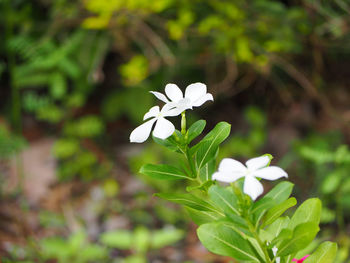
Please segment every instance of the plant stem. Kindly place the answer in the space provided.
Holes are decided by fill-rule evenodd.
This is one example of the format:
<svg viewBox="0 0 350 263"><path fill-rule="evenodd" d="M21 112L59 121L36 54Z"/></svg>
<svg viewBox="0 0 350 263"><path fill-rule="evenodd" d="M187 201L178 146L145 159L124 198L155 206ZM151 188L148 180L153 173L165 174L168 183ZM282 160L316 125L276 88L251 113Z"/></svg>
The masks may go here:
<svg viewBox="0 0 350 263"><path fill-rule="evenodd" d="M242 216L245 220L249 228L250 233L251 232L258 243L260 247L263 252L265 257L266 263L272 263L272 262L269 255L265 245L264 244L261 240L257 232L257 228L255 227L254 226L247 214L244 211L242 215ZM246 206L246 202L243 194L239 187L238 187L236 182L232 184L231 185L240 202L245 206Z"/></svg>
<svg viewBox="0 0 350 263"><path fill-rule="evenodd" d="M190 147L186 146L185 155L187 161L190 167L191 171L193 175L192 177L197 177L197 171L192 159L189 152L189 148Z"/></svg>
<svg viewBox="0 0 350 263"><path fill-rule="evenodd" d="M246 219L247 222L249 227L250 232L252 233L254 237L257 241L265 256L266 262L266 263L270 263L272 262L270 258L267 250L260 238L255 228L252 223L251 223L249 219Z"/></svg>
<svg viewBox="0 0 350 263"><path fill-rule="evenodd" d="M20 95L18 87L15 82L14 78L15 64L15 58L12 50L8 49L6 50L7 56L7 66L9 74L9 85L11 89L11 99L12 97L11 104L12 104L11 117L12 125L16 134L21 134L21 114ZM6 23L5 34L6 42L9 42L13 35L13 13L10 0L6 1Z"/></svg>
<svg viewBox="0 0 350 263"><path fill-rule="evenodd" d="M184 135L186 134L186 119L185 112L184 110L181 114L182 118L181 119L181 134Z"/></svg>

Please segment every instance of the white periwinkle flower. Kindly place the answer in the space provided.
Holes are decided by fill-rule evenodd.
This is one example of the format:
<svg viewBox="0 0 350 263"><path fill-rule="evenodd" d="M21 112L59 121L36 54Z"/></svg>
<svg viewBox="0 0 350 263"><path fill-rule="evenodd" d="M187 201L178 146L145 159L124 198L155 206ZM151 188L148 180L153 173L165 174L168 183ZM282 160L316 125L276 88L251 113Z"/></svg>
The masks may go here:
<svg viewBox="0 0 350 263"><path fill-rule="evenodd" d="M153 136L162 139L166 139L174 133L175 129L174 125L169 121L164 118L165 117L175 116L179 115L178 111L174 109L171 109L166 105L160 110L159 106L155 106L150 109L144 116L143 120L149 119L149 118L153 117L153 118L134 129L130 135L130 142L141 143L147 140L149 136L152 129L154 123L157 122L153 131Z"/></svg>
<svg viewBox="0 0 350 263"><path fill-rule="evenodd" d="M275 245L272 249L273 254L276 258L276 262L275 260L276 263L280 263L280 257L276 257L278 249Z"/></svg>
<svg viewBox="0 0 350 263"><path fill-rule="evenodd" d="M234 182L240 178L245 177L243 192L248 195L254 200L263 193L263 186L256 177L268 180L274 180L278 179L282 177L288 177L287 173L282 169L275 166L271 166L267 167L270 161L270 157L265 155L263 156L251 159L246 162L246 166L240 162L236 160L230 158L226 158L221 161L218 171L213 174L212 179L224 182Z"/></svg>
<svg viewBox="0 0 350 263"><path fill-rule="evenodd" d="M152 95L153 94L159 99L164 102L168 105L177 109L180 113L185 110L200 106L209 100L213 101L213 97L211 93L207 93L207 88L205 84L199 82L188 85L185 91L185 97L182 92L178 86L170 83L165 86L165 93L167 96L159 92L151 91Z"/></svg>

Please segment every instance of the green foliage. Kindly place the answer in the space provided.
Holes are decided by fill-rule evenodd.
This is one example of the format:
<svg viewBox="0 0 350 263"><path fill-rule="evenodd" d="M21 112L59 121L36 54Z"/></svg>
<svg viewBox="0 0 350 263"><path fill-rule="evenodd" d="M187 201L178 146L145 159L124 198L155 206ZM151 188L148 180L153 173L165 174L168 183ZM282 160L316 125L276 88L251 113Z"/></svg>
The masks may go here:
<svg viewBox="0 0 350 263"><path fill-rule="evenodd" d="M41 250L42 256L45 260L53 259L57 259L61 263L67 263L72 261L81 263L94 261L98 260L102 260L106 259L107 255L107 249L101 246L89 243L87 240L87 237L85 233L80 231L81 232L77 232L70 236L68 240L63 240L65 239L55 237L51 238L42 239L39 245Z"/></svg>
<svg viewBox="0 0 350 263"><path fill-rule="evenodd" d="M111 21L120 27L132 24L129 16L143 14L145 19L152 18L152 13L167 17L169 10L176 8L176 18L168 21L164 26L167 30L171 39L180 40L191 36L189 32L194 31L202 37L209 40L210 46L215 52L227 54L239 62L257 63L266 57L266 53L281 52L299 52L302 48L297 39L310 31L308 16L302 8L295 6L288 8L281 3L274 1L252 1L249 5L245 5L244 1L228 2L230 1L215 2L209 1L188 3L165 0L156 5L149 5L143 0L133 4L120 3L109 4L102 2L98 5L91 1L85 2L85 7L97 15L87 18L83 25L88 28L106 28ZM201 16L197 15L196 10L200 10ZM119 14L115 17L111 16L114 12Z"/></svg>
<svg viewBox="0 0 350 263"><path fill-rule="evenodd" d="M106 96L102 105L102 114L107 121L112 121L122 117L123 116L128 116L133 122L137 123L143 117L142 113L147 112L152 105L153 101L148 92L144 88L140 87L133 87L119 91L112 92ZM137 102L138 107L134 107L136 102Z"/></svg>
<svg viewBox="0 0 350 263"><path fill-rule="evenodd" d="M69 122L65 125L64 129L64 133L68 136L82 138L89 138L98 136L104 133L104 123L96 116L85 116L81 118L80 119L73 122Z"/></svg>
<svg viewBox="0 0 350 263"><path fill-rule="evenodd" d="M211 181L210 175L203 181L201 174L202 167L210 162L215 161L220 144L226 139L230 132L230 125L224 122L218 124L194 146L189 147L191 133L198 136L205 126L197 121L187 132L182 125L182 132L175 131L173 135L165 140L155 139L156 142L172 151L176 151L184 156L186 163L182 164L192 175L191 177L177 168L169 165L157 165L147 164L141 167L140 172L146 175L164 180L185 179L194 180L199 185L185 188L192 193L158 193L157 196L172 202L183 205L187 210L192 218L198 225L197 234L202 244L211 252L239 260L251 262L274 262L278 257L281 262L290 262L295 255L311 244L319 231L319 225L321 217L321 201L315 197L307 200L299 206L291 217L285 215L286 211L297 204L295 197L290 197L294 185L289 182L282 182L278 184L262 198L255 202L243 191L242 179L235 181L228 187L222 187ZM271 161L272 156L268 155Z"/></svg>
<svg viewBox="0 0 350 263"><path fill-rule="evenodd" d="M146 164L141 168L139 172L142 174L156 178L166 180L174 180L185 179L189 179L189 177L182 171L175 167L168 165L158 165Z"/></svg>
<svg viewBox="0 0 350 263"><path fill-rule="evenodd" d="M328 208L325 212L323 218L324 222L329 222L335 219L341 228L344 226L344 215L348 214L348 208L350 208L350 182L348 178L348 170L350 166L350 151L347 145L342 143L342 139L338 133L332 132L322 135L312 134L304 140L296 141L295 146L296 158L302 163L301 168L304 169L304 174L311 170L316 174L313 182L314 188L317 192L321 193L324 204Z"/></svg>
<svg viewBox="0 0 350 263"><path fill-rule="evenodd" d="M195 156L195 160L197 169L200 169L211 160L215 158L218 151L219 145L228 137L230 133L231 125L225 122L221 122L216 125L213 130L206 135L201 141L201 142L191 148L192 154L196 155Z"/></svg>
<svg viewBox="0 0 350 263"><path fill-rule="evenodd" d="M2 124L0 124L0 159L13 157L14 155L18 153L26 146L26 142L24 138L10 133L10 132L6 126Z"/></svg>
<svg viewBox="0 0 350 263"><path fill-rule="evenodd" d="M120 73L124 83L127 86L133 86L138 84L142 81L148 77L148 62L147 60L144 56L138 55L132 58L128 63L121 66L120 69Z"/></svg>
<svg viewBox="0 0 350 263"><path fill-rule="evenodd" d="M11 52L19 55L23 61L14 67L14 85L20 89L26 89L30 88L35 90L26 91L23 100L24 109L36 114L39 119L55 123L62 120L66 115L65 111L74 108L82 106L87 97L91 91L93 81L92 76L99 62L103 57L105 51L108 46L108 38L102 34L91 34L82 30L77 30L68 37L63 40L60 44L51 39L37 40L30 35L18 35L8 40L8 47ZM37 95L36 89L45 90L45 94L40 90L41 96ZM75 83L71 88L69 84L71 82ZM58 112L54 114L47 114L53 111Z"/></svg>
<svg viewBox="0 0 350 263"><path fill-rule="evenodd" d="M204 224L199 227L197 231L199 239L208 250L212 252L220 255L229 256L236 259L241 260L246 260L250 262L261 262L261 258L252 247L248 240L241 236L234 224L224 223L214 223Z"/></svg>
<svg viewBox="0 0 350 263"><path fill-rule="evenodd" d="M336 256L337 248L337 244L330 242L327 241L327 242L322 243L313 254L305 260L305 263L322 263L333 262Z"/></svg>
<svg viewBox="0 0 350 263"><path fill-rule="evenodd" d="M147 262L146 254L149 250L156 249L160 249L167 246L177 242L182 239L184 234L182 230L175 229L171 228L166 228L158 230L151 231L144 227L137 227L134 231L122 230L118 230L106 232L101 235L100 239L101 243L109 247L124 250L129 250L134 251L132 255L125 258L123 262L137 262L134 260L138 260L141 262Z"/></svg>
<svg viewBox="0 0 350 263"><path fill-rule="evenodd" d="M348 35L347 25L349 5L346 1L295 1L286 5L280 1L268 0L238 1L187 1L160 0L151 4L144 0L120 1L54 1L50 3L0 0L0 9L3 40L0 46L0 67L1 85L20 92L21 104L18 109L35 116L37 120L46 122L58 138L53 150L59 164L59 176L63 179L70 179L76 176L86 179L101 177L110 171L111 164L96 148L96 140L101 138L106 130L105 121L113 122L125 117L131 121L138 121L154 101L148 94L149 87L163 87L164 79L195 79L207 72L211 81L216 81L225 74L222 65L227 61L238 65L239 79L247 73L257 71L265 77L270 73L275 74L276 55L294 60L293 54L313 54L316 58L328 54L348 54ZM290 183L281 183L254 204L241 194L241 183L224 188L211 181L211 175L216 170L216 156L253 156L260 152L266 140L266 118L259 108L248 108L244 116L251 130L232 137L222 144L231 130L227 123L222 123L200 142L196 138L201 137L205 124L204 120L194 123L184 135L179 132L166 140L153 139L173 152L165 157L159 157L164 153L149 146L147 150L131 161L135 172L142 158L151 163L142 167L141 171L156 188L168 193L162 197L184 205L197 225L208 224L207 228L226 239L239 235L246 235L243 245L259 260L265 256L260 247L248 233L254 228L263 241L268 241L279 246L282 262L289 262L301 245L305 246L317 231L320 206L317 200L306 201L290 219L286 211L297 203L293 197L289 198L292 188ZM339 228L344 228L343 215L348 213L350 205L350 183L348 176L350 153L344 142L335 143L323 135L313 142L303 142L296 147L297 159L304 162L302 169L314 191L322 193L329 223L336 213ZM9 158L24 148L25 140L0 127L0 157ZM110 77L104 68L106 59L113 60L116 54L118 58L112 70L120 81L111 92L101 92L96 86L106 75L108 84ZM49 241L63 251L61 260L79 262L69 246L71 240ZM213 252L235 256L237 251L223 244L217 247L212 241L213 236L205 236L204 240ZM328 261L333 261L336 247L333 243L325 243L308 259L311 263L324 250ZM151 239L149 231L140 228L135 238L141 252ZM98 249L91 247L84 261L98 261ZM145 257L135 254L125 262L146 262ZM111 182L107 187L111 197L118 191L118 187ZM93 98L93 113L101 106L102 118L89 114ZM56 224L47 216L40 216L43 224ZM309 218L306 214L307 209L313 210L316 218ZM180 188L185 183L183 179L187 179L185 187L190 194L183 194ZM82 251L91 243L78 242ZM79 17L86 17L86 10L90 14L81 25ZM309 53L311 43L317 43L315 50ZM183 153L185 162L179 162L178 155ZM267 248L268 255L272 258L271 246ZM230 231L222 233L221 224ZM317 84L318 72L312 72ZM165 159L170 165L159 165ZM302 242L294 242L303 234ZM38 15L38 10L44 10L45 14ZM320 45L324 53L318 55ZM155 178L164 179L157 184ZM45 245L48 252L52 245ZM177 194L169 194L171 188ZM17 104L9 100L6 104ZM213 69L215 63L221 66ZM240 231L233 230L232 224Z"/></svg>
<svg viewBox="0 0 350 263"><path fill-rule="evenodd" d="M264 145L266 141L267 136L266 131L267 130L266 123L266 117L264 113L258 108L251 106L244 109L244 116L245 120L249 126L248 132L243 132L239 131L231 136L228 140L226 144L221 147L219 158L224 158L224 156L251 157L255 156L261 153L261 150Z"/></svg>
<svg viewBox="0 0 350 263"><path fill-rule="evenodd" d="M61 180L69 180L76 176L78 176L85 180L90 180L103 177L111 170L111 163L107 160L99 160L97 155L91 150L84 145L80 138L85 138L85 136L92 136L101 129L100 122L95 122L96 120L91 118L93 125L91 130L84 124L89 124L89 117L81 122L78 122L72 125L79 129L73 129L71 130L73 137L64 137L56 141L53 148L53 155L60 161L60 165L58 169L58 174Z"/></svg>

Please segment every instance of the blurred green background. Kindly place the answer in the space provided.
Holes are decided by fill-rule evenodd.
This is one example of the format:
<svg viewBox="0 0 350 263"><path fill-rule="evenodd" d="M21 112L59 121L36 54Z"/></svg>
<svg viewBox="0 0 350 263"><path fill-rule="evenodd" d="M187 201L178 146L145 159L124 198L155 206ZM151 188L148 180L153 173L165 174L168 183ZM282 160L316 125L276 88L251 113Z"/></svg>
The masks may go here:
<svg viewBox="0 0 350 263"><path fill-rule="evenodd" d="M0 256L4 262L57 262L61 263L110 262L231 262L226 258L212 255L199 244L195 232L195 225L191 223L185 211L151 196L156 191L184 191L182 183L164 183L138 175L138 170L144 162L160 163L166 160L174 160L174 156L150 141L141 145L128 143L129 132L141 123L143 115L157 100L148 92L152 90L163 92L167 83L177 83L183 91L188 84L199 81L207 84L208 91L214 95L214 101L189 113L189 123L202 118L208 121L208 129L223 120L232 124L232 134L220 150L219 157L231 157L242 160L268 152L275 156L274 162L288 171L290 180L296 184L294 195L301 201L314 195L323 200L322 231L317 242L328 239L338 242L340 247L336 263L350 262L350 148L350 0L191 0L81 0L0 0Z"/></svg>

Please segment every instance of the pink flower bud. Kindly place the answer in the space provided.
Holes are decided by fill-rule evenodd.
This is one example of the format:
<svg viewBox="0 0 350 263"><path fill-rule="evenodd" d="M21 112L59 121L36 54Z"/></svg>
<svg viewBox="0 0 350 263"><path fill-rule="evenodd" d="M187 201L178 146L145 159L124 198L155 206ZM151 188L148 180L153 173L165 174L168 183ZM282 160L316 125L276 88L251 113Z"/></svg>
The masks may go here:
<svg viewBox="0 0 350 263"><path fill-rule="evenodd" d="M300 263L304 263L303 262L306 258L310 256L311 255L307 255L302 258L298 260L299 259L293 259L292 262Z"/></svg>

